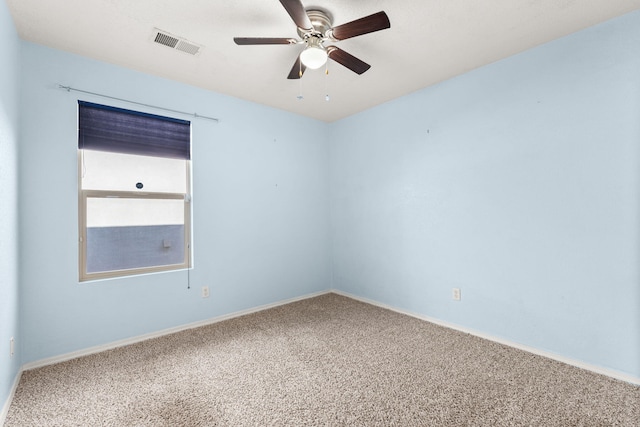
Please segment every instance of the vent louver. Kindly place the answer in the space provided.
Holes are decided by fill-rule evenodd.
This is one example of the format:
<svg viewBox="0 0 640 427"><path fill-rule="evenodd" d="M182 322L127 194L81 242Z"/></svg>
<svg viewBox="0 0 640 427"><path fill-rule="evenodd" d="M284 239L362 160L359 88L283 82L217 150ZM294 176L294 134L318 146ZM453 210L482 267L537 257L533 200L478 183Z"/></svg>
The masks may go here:
<svg viewBox="0 0 640 427"><path fill-rule="evenodd" d="M188 41L186 39L175 36L161 30L155 29L152 38L154 42L171 48L177 50L193 55L197 55L199 53L201 46Z"/></svg>
<svg viewBox="0 0 640 427"><path fill-rule="evenodd" d="M181 39L175 47L176 49L190 54L195 55L199 52L200 47L191 43L187 42Z"/></svg>
<svg viewBox="0 0 640 427"><path fill-rule="evenodd" d="M159 32L158 31L154 41L157 43L173 48L175 48L175 47L179 40L166 34Z"/></svg>

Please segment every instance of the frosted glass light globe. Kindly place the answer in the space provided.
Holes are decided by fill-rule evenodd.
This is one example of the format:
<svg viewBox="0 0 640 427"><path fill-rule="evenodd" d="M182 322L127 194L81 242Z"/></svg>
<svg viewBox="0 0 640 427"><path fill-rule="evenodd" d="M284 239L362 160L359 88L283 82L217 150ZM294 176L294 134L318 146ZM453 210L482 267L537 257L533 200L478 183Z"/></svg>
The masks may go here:
<svg viewBox="0 0 640 427"><path fill-rule="evenodd" d="M326 50L320 47L310 46L303 51L300 56L300 59L305 66L311 69L318 69L326 63L328 56Z"/></svg>

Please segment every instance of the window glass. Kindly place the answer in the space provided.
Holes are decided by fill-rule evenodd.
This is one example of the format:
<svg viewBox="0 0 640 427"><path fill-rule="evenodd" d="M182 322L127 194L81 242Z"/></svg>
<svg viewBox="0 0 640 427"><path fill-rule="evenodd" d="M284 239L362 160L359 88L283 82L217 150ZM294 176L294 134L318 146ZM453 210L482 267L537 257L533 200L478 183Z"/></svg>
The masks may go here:
<svg viewBox="0 0 640 427"><path fill-rule="evenodd" d="M115 227L149 225L184 225L184 199L161 199L108 197L94 197L88 196L86 204L86 227Z"/></svg>
<svg viewBox="0 0 640 427"><path fill-rule="evenodd" d="M87 209L86 220L86 251L87 255L86 266L87 273L91 273L151 267L184 263L185 254L184 249L185 236L184 211L185 200L176 199L150 199L99 197L88 196L86 202Z"/></svg>
<svg viewBox="0 0 640 427"><path fill-rule="evenodd" d="M124 191L137 191L181 193L187 193L187 170L188 160L116 153L93 150L82 150L82 189ZM135 187L139 182L143 185L142 190Z"/></svg>

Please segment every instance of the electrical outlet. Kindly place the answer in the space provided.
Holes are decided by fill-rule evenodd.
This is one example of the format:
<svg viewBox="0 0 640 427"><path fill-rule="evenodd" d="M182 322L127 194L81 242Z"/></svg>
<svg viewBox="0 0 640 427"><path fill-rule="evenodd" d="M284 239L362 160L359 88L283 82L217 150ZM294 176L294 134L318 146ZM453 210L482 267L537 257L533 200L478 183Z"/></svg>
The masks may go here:
<svg viewBox="0 0 640 427"><path fill-rule="evenodd" d="M202 298L208 298L209 296L209 290L208 286L203 286L201 292Z"/></svg>
<svg viewBox="0 0 640 427"><path fill-rule="evenodd" d="M14 337L11 337L10 340L10 358L13 358L15 351L15 341Z"/></svg>
<svg viewBox="0 0 640 427"><path fill-rule="evenodd" d="M458 301L462 300L461 299L461 290L458 288L453 288L452 292L452 296L453 300Z"/></svg>

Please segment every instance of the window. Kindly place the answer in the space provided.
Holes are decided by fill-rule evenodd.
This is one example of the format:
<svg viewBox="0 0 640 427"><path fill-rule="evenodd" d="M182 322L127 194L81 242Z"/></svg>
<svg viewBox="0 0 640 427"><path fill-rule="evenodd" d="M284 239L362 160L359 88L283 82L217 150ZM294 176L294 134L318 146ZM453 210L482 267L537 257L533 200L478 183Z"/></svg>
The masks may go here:
<svg viewBox="0 0 640 427"><path fill-rule="evenodd" d="M159 116L79 101L79 136L78 140L79 188L79 261L81 281L187 268L190 264L190 122Z"/></svg>

